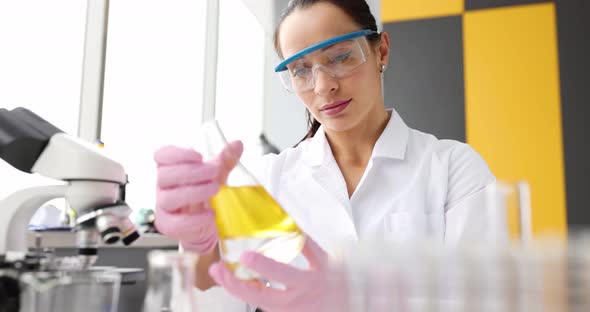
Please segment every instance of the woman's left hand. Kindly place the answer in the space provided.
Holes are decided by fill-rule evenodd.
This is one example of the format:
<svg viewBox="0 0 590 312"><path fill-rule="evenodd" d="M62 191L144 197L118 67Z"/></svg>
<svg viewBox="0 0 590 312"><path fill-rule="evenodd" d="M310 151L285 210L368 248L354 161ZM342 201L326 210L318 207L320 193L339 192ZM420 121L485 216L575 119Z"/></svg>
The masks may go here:
<svg viewBox="0 0 590 312"><path fill-rule="evenodd" d="M328 255L312 240L308 237L303 248L302 252L309 262L309 270L298 269L292 266L275 261L256 252L246 252L242 254L240 262L251 270L256 272L264 279L284 285L285 289L268 288L259 281L246 281L238 279L233 274L223 263L219 262L210 267L209 272L212 278L221 286L225 288L228 292L244 301L254 305L266 312L333 311L345 311L346 303L346 284L342 274L330 267Z"/></svg>

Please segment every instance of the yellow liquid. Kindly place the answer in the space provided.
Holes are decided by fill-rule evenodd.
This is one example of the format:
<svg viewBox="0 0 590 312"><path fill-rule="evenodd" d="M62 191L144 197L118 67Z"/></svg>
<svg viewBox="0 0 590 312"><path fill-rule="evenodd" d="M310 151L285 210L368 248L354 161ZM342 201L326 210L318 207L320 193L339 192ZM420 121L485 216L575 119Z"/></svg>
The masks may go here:
<svg viewBox="0 0 590 312"><path fill-rule="evenodd" d="M242 186L238 187L222 186L217 195L212 198L211 204L216 214L216 221L220 242L222 256L232 269L237 269L239 258L243 251L250 250L259 252L279 262L288 263L299 253L303 245L304 239L303 233L291 218L262 186ZM242 272L242 278L252 278L252 275Z"/></svg>

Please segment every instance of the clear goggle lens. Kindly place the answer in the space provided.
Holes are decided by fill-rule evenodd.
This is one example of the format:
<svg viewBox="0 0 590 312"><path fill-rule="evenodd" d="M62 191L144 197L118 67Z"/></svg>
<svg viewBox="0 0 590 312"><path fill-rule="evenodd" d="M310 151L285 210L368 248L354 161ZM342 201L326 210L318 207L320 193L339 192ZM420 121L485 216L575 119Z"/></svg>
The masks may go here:
<svg viewBox="0 0 590 312"><path fill-rule="evenodd" d="M316 77L319 70L322 70L333 78L344 78L348 76L360 66L366 62L368 51L368 43L366 37L360 37L349 40L342 41L305 55L297 59L286 65L288 69L278 73L283 84L286 89L291 92L298 93L314 90Z"/></svg>

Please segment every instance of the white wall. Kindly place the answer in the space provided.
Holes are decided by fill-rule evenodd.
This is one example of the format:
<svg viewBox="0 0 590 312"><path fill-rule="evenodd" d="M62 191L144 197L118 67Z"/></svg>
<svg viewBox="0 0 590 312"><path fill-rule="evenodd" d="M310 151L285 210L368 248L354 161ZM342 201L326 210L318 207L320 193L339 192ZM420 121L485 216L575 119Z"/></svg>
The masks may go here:
<svg viewBox="0 0 590 312"><path fill-rule="evenodd" d="M220 0L219 40L216 107L216 117L228 139L240 139L244 141L247 150L250 146L256 146L258 138L262 130L264 80L264 49L265 35L264 30L254 14L242 0Z"/></svg>
<svg viewBox="0 0 590 312"><path fill-rule="evenodd" d="M161 145L174 144L199 149L198 145L203 99L203 86L206 1L189 0L157 1L126 0L112 3L111 8L105 86L103 129L103 140L107 149L118 160L122 162L130 177L127 193L127 201L134 208L153 208L156 172L152 154ZM242 139L246 145L246 152L258 153L256 140L262 129L263 60L263 31L256 19L241 0L220 0L218 68L215 116L228 139ZM128 23L131 16L134 22Z"/></svg>
<svg viewBox="0 0 590 312"><path fill-rule="evenodd" d="M80 86L84 31L86 11L86 2L78 0L55 0L51 1L33 0L20 0L18 1L0 1L0 108L11 109L21 106L28 108L66 132L76 133L78 125L78 109L80 94ZM52 180L20 172L0 159L0 199L22 188L57 182Z"/></svg>
<svg viewBox="0 0 590 312"><path fill-rule="evenodd" d="M194 145L201 118L204 49L205 1L185 0L164 1L160 0L111 1L109 17L102 127L102 139L105 144L105 150L124 166L131 182L127 187L127 201L132 208L154 208L156 171L153 156L154 151L162 145L171 144L186 146Z"/></svg>

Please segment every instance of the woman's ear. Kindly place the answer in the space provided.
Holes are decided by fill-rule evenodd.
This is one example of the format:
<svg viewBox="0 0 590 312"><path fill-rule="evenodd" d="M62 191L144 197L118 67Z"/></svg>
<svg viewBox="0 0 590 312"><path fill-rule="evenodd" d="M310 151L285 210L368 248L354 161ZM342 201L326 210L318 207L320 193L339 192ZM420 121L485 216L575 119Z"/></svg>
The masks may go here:
<svg viewBox="0 0 590 312"><path fill-rule="evenodd" d="M381 37L380 41L380 45L378 47L378 52L377 57L378 55L379 66L383 65L387 66L389 61L390 49L390 41L389 36L387 32L383 31L380 35Z"/></svg>

